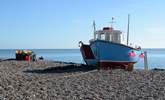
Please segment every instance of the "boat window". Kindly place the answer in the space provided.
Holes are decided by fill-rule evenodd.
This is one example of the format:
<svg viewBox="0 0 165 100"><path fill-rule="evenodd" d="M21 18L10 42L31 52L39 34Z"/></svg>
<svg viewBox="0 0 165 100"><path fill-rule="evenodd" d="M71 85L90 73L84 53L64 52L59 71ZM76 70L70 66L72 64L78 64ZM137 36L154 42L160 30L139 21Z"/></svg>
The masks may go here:
<svg viewBox="0 0 165 100"><path fill-rule="evenodd" d="M105 40L105 35L103 34L101 34L101 40Z"/></svg>
<svg viewBox="0 0 165 100"><path fill-rule="evenodd" d="M112 38L111 34L110 33L109 38L110 38L109 41L112 41L111 37Z"/></svg>

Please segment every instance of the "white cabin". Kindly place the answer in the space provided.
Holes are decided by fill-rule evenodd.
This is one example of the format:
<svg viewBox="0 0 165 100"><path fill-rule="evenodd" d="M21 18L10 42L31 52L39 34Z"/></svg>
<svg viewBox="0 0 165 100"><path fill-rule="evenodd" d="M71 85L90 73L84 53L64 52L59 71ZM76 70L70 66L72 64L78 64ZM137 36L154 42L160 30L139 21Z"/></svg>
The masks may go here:
<svg viewBox="0 0 165 100"><path fill-rule="evenodd" d="M121 43L121 36L122 32L119 30L115 30L111 27L104 27L103 30L99 30L94 32L94 40L96 40L96 39L108 41L116 43Z"/></svg>

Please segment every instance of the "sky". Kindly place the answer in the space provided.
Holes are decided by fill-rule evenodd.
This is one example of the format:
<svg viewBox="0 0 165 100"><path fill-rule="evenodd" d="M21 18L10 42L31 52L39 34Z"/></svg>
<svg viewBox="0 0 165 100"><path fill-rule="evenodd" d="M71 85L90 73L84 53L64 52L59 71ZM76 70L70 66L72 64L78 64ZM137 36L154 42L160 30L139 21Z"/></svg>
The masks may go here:
<svg viewBox="0 0 165 100"><path fill-rule="evenodd" d="M80 40L86 43L93 37L93 33L92 23L95 19L97 29L101 29L105 26L110 26L111 18L114 17L115 22L113 26L117 29L121 30L126 40L127 22L127 15L130 14L130 43L138 45L144 48L165 48L165 12L164 14L165 6L165 0L0 0L0 49L53 49L62 48L60 49L69 48L78 48L78 43Z"/></svg>

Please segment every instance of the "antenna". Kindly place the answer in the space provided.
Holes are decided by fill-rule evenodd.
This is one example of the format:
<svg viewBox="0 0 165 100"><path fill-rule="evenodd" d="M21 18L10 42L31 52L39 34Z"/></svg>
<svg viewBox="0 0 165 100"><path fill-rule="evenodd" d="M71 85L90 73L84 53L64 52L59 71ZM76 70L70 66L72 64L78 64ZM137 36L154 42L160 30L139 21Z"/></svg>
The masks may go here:
<svg viewBox="0 0 165 100"><path fill-rule="evenodd" d="M96 30L96 28L95 19L93 22L93 28L94 40L96 40L96 32L95 34Z"/></svg>
<svg viewBox="0 0 165 100"><path fill-rule="evenodd" d="M130 15L128 13L128 20L127 33L127 46L129 43L129 29L130 19Z"/></svg>
<svg viewBox="0 0 165 100"><path fill-rule="evenodd" d="M111 24L111 29L113 27L113 23L115 23L114 18L115 17L112 17L112 21L110 22Z"/></svg>

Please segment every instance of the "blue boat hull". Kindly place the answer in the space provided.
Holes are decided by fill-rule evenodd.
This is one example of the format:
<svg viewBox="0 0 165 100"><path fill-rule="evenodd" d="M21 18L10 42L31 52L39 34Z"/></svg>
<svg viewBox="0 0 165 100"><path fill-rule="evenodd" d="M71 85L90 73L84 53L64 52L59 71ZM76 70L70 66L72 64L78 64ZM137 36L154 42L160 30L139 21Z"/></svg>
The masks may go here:
<svg viewBox="0 0 165 100"><path fill-rule="evenodd" d="M110 42L101 40L98 40L94 41L89 45L88 50L86 48L82 48L83 44L81 47L81 51L85 62L89 65L95 66L99 64L100 66L104 66L107 67L105 66L120 65L125 65L134 64L139 61L140 58L141 60L141 56L143 53L141 50L137 49L121 44ZM83 51L86 49L86 52ZM91 51L89 50L90 48L91 50ZM88 53L88 58L87 56Z"/></svg>

